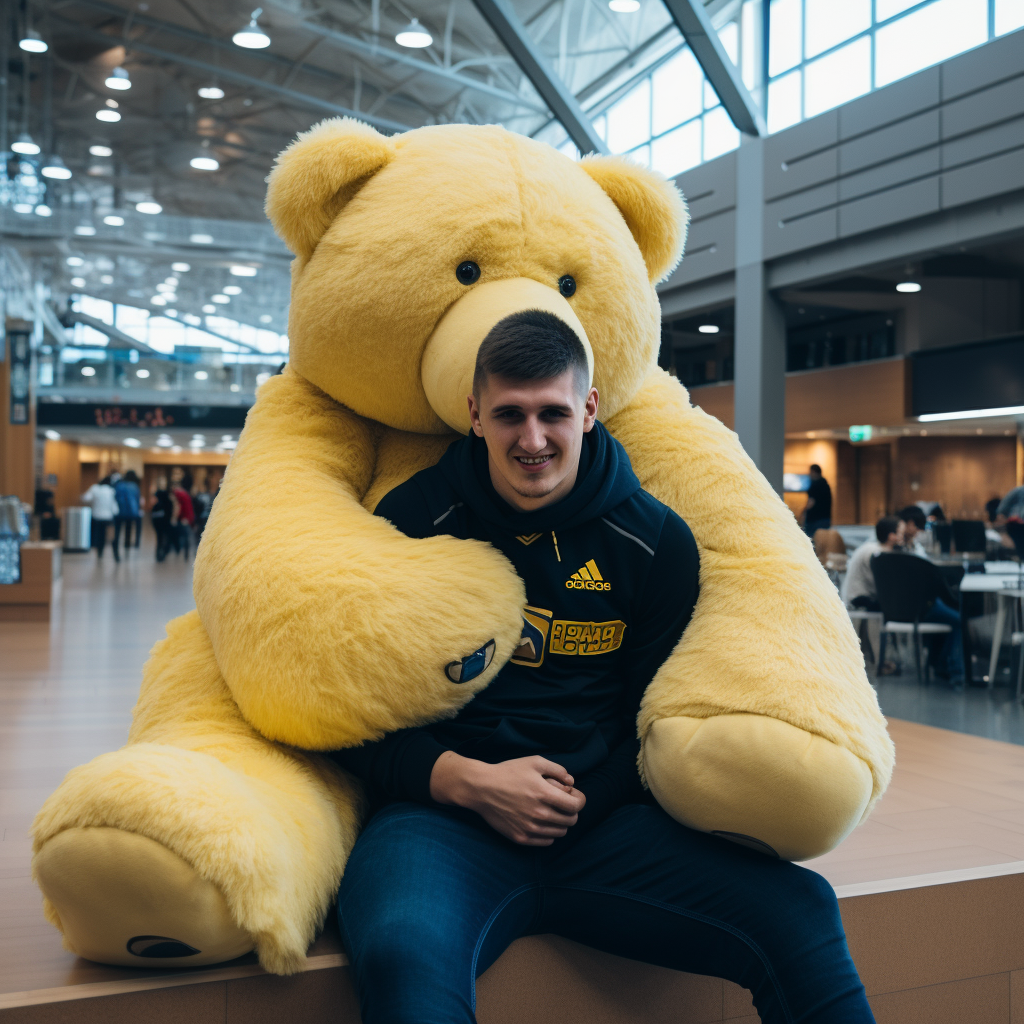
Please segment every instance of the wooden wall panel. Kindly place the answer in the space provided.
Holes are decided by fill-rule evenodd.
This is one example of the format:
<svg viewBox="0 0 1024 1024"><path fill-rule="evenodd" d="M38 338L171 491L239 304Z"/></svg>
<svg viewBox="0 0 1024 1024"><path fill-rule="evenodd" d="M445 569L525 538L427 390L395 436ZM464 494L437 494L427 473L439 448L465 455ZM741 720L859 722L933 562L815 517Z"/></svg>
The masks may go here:
<svg viewBox="0 0 1024 1024"><path fill-rule="evenodd" d="M44 486L50 487L54 492L54 506L58 513L65 508L79 505L81 495L84 489L81 485L81 472L80 447L77 442L60 440L56 441L47 440L44 444L43 460ZM52 484L45 478L51 475L56 476L56 484Z"/></svg>
<svg viewBox="0 0 1024 1024"><path fill-rule="evenodd" d="M790 374L786 378L786 404L785 429L787 433L837 429L844 430L852 425L869 424L880 426L902 424L907 414L907 396L909 380L909 368L906 359L896 358ZM729 426L733 425L734 388L732 384L698 386L690 390L691 401Z"/></svg>
<svg viewBox="0 0 1024 1024"><path fill-rule="evenodd" d="M919 500L939 501L948 518L984 519L984 503L994 497L1001 497L1016 485L1016 439L1012 437L929 437L902 437L894 443L896 450L893 468L892 510L896 510Z"/></svg>
<svg viewBox="0 0 1024 1024"><path fill-rule="evenodd" d="M0 339L3 357L0 361L0 494L16 494L22 501L33 503L35 490L34 467L35 406L34 399L30 404L30 423L23 425L11 425L10 420L10 365L6 343Z"/></svg>

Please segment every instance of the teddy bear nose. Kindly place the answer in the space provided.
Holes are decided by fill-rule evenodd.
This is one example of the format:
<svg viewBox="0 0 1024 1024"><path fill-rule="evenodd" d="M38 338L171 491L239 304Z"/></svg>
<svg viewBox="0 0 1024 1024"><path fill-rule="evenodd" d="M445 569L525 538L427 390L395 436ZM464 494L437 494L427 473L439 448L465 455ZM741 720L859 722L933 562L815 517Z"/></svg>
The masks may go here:
<svg viewBox="0 0 1024 1024"><path fill-rule="evenodd" d="M573 329L584 345L593 378L593 352L584 327L564 296L565 290L559 281L559 290L529 278L509 278L477 285L455 302L437 324L428 341L421 362L421 381L430 406L450 427L464 434L470 431L467 398L472 390L472 381L478 348L491 328L507 316L528 310L540 310L557 316Z"/></svg>

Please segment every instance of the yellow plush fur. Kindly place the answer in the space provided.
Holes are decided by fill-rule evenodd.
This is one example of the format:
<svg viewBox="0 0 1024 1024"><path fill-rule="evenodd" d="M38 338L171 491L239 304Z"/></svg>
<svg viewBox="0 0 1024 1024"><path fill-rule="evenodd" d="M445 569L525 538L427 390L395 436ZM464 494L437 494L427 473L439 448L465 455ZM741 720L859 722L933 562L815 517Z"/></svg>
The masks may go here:
<svg viewBox="0 0 1024 1024"><path fill-rule="evenodd" d="M687 227L683 199L663 178L613 157L573 162L546 146L496 127L434 126L387 139L355 121L335 120L316 127L283 153L271 176L266 209L294 253L289 369L260 388L200 548L194 577L197 611L171 623L147 665L129 745L71 772L40 813L33 828L36 850L65 830L104 825L162 843L220 890L269 971L295 970L329 903L359 825L356 785L309 750L330 750L454 713L492 678L519 638L524 589L508 562L488 545L444 537L413 541L369 513L384 493L439 457L453 435L426 398L419 365L435 326L467 290L453 271L465 259L479 263L482 283L518 278L555 288L564 273L578 282L569 303L592 344L603 419L625 446L644 485L688 520L701 549L701 594L692 624L646 694L638 726L646 746L641 762L657 794L691 794L700 806L672 811L714 831L719 810L729 818L725 831L757 833L759 789L786 778L814 789L821 808L836 794L833 831L786 845L787 821L776 822L785 855L804 856L840 838L886 786L893 753L847 617L807 540L728 429L690 405L683 387L656 369L661 317L654 286L678 261ZM726 808L720 777L706 772L695 786L685 757L652 742L664 725L704 721L720 729L761 722L798 739L793 750L754 745L728 767L745 797ZM495 662L471 684L452 685L442 669L494 638ZM858 771L870 776L869 795L850 812L839 795L856 789ZM800 752L815 746L835 754L815 763Z"/></svg>

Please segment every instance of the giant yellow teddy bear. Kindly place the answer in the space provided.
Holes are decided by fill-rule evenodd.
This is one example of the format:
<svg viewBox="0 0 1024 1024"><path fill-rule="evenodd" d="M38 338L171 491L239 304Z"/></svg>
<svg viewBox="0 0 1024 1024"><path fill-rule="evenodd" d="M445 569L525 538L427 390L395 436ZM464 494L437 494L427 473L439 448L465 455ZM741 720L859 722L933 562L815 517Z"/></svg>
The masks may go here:
<svg viewBox="0 0 1024 1024"><path fill-rule="evenodd" d="M663 807L681 822L793 859L811 858L835 846L866 814L889 780L893 751L843 605L789 512L722 424L691 405L680 383L656 367L661 317L654 286L680 259L687 224L683 198L666 180L619 158L569 159L547 146L496 127L432 126L389 138L352 120L329 120L301 136L279 159L269 180L267 214L294 254L289 367L259 390L201 545L195 571L196 609L171 623L148 661L127 746L71 771L34 821L34 868L49 920L63 932L67 949L105 963L176 967L223 961L255 948L266 970L296 971L331 902L361 822L359 786L316 751L334 750L453 714L492 679L521 637L524 586L502 555L485 543L444 537L412 541L371 512L384 493L438 459L456 432L468 430L466 407L476 349L493 323L514 310L544 308L565 319L587 344L605 426L624 444L643 486L686 518L701 549L701 594L691 625L646 692L638 722L643 777ZM444 668L494 641L493 660L471 683L453 683ZM463 283L455 269L468 260L479 264L480 279ZM568 298L559 292L565 274L578 284Z"/></svg>

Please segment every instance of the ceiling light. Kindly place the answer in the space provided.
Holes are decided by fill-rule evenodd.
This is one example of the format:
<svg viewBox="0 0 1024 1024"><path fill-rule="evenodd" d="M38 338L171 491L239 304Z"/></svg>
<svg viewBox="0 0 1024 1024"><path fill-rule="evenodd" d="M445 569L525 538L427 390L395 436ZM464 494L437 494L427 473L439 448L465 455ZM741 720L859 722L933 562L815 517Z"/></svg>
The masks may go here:
<svg viewBox="0 0 1024 1024"><path fill-rule="evenodd" d="M257 277L258 269L254 267L242 265L235 265L230 268L230 272L233 276L244 277Z"/></svg>
<svg viewBox="0 0 1024 1024"><path fill-rule="evenodd" d="M189 447L195 449L204 448L204 442L200 440L200 441L193 440L189 442Z"/></svg>
<svg viewBox="0 0 1024 1024"><path fill-rule="evenodd" d="M217 294L212 296L212 300L214 303L225 304L231 302L230 298L226 295L222 294Z"/></svg>
<svg viewBox="0 0 1024 1024"><path fill-rule="evenodd" d="M89 152L92 156L99 157L111 157L113 152L111 148L103 145L93 145L89 147Z"/></svg>
<svg viewBox="0 0 1024 1024"><path fill-rule="evenodd" d="M272 315L266 314L262 314L259 319L261 323L271 323L273 319Z"/></svg>
<svg viewBox="0 0 1024 1024"><path fill-rule="evenodd" d="M81 369L81 375L88 377L94 376L96 373L96 369L91 366L83 366Z"/></svg>
<svg viewBox="0 0 1024 1024"><path fill-rule="evenodd" d="M977 418L983 418L1007 416L1017 416L1024 415L1024 404L1018 406L1004 407L945 413L924 414L917 417L920 422L931 422Z"/></svg>
<svg viewBox="0 0 1024 1024"><path fill-rule="evenodd" d="M49 429L44 432L44 436L49 440L55 441L60 440L61 434L55 430Z"/></svg>
<svg viewBox="0 0 1024 1024"><path fill-rule="evenodd" d="M190 159L190 166L195 169L210 172L219 170L220 165L218 160L210 156L198 156Z"/></svg>
<svg viewBox="0 0 1024 1024"><path fill-rule="evenodd" d="M161 205L154 201L143 201L136 203L135 208L137 212L148 215L156 215L161 213L163 209Z"/></svg>
<svg viewBox="0 0 1024 1024"><path fill-rule="evenodd" d="M156 285L156 291L163 293L175 293L175 286L164 282L162 282Z"/></svg>
<svg viewBox="0 0 1024 1024"><path fill-rule="evenodd" d="M164 283L176 286L179 282L179 278L173 275L169 275L168 277L164 279Z"/></svg>
<svg viewBox="0 0 1024 1024"><path fill-rule="evenodd" d="M114 279L112 275L103 275L99 278L101 283L107 285L113 284Z"/></svg>
<svg viewBox="0 0 1024 1024"><path fill-rule="evenodd" d="M190 241L194 244L212 244L214 240L212 235L205 234L190 234Z"/></svg>
<svg viewBox="0 0 1024 1024"><path fill-rule="evenodd" d="M30 53L45 53L48 49L48 44L44 41L36 30L30 28L26 31L25 35L19 42L19 47L23 50Z"/></svg>
<svg viewBox="0 0 1024 1024"><path fill-rule="evenodd" d="M182 262L176 262L171 265L172 270L178 273L187 273L190 269L190 264Z"/></svg>
<svg viewBox="0 0 1024 1024"><path fill-rule="evenodd" d="M205 86L198 89L198 94L201 98L208 99L222 99L225 94L223 90L219 86L215 85Z"/></svg>
<svg viewBox="0 0 1024 1024"><path fill-rule="evenodd" d="M129 90L132 86L128 71L123 67L115 67L107 78L104 83L108 88L120 91Z"/></svg>
<svg viewBox="0 0 1024 1024"><path fill-rule="evenodd" d="M896 291L902 293L915 293L921 291L921 285L916 282L902 282L896 284Z"/></svg>
<svg viewBox="0 0 1024 1024"><path fill-rule="evenodd" d="M240 294L242 290L240 286L234 285L228 285L223 288L223 293L231 296Z"/></svg>
<svg viewBox="0 0 1024 1024"><path fill-rule="evenodd" d="M202 311L208 314L212 314L216 313L216 306L210 304L206 304L202 306Z"/></svg>
<svg viewBox="0 0 1024 1024"><path fill-rule="evenodd" d="M106 225L114 227L119 227L124 225L124 218L118 215L112 215L105 215L102 222Z"/></svg>
<svg viewBox="0 0 1024 1024"><path fill-rule="evenodd" d="M144 368L136 369L136 377L141 379L145 379L149 378L150 374L149 370Z"/></svg>
<svg viewBox="0 0 1024 1024"><path fill-rule="evenodd" d="M48 217L52 216L52 210L47 204L38 204L35 208L34 212L39 216L44 217Z"/></svg>
<svg viewBox="0 0 1024 1024"><path fill-rule="evenodd" d="M53 179L64 180L71 178L72 174L71 170L67 167L59 156L53 155L45 164L41 169L41 174L45 177Z"/></svg>
<svg viewBox="0 0 1024 1024"><path fill-rule="evenodd" d="M203 370L197 370L194 375L195 379L200 381L207 380L209 375L207 371Z"/></svg>
<svg viewBox="0 0 1024 1024"><path fill-rule="evenodd" d="M641 5L639 0L609 0L608 6L613 12L627 14L634 13L639 10Z"/></svg>
<svg viewBox="0 0 1024 1024"><path fill-rule="evenodd" d="M228 389L232 392L240 392L240 385L236 383L232 383Z"/></svg>
<svg viewBox="0 0 1024 1024"><path fill-rule="evenodd" d="M173 445L170 449L172 453L180 453L182 450L181 446Z"/></svg>
<svg viewBox="0 0 1024 1024"><path fill-rule="evenodd" d="M40 147L35 143L29 133L23 131L11 146L13 152L23 155L38 155L40 151Z"/></svg>
<svg viewBox="0 0 1024 1024"><path fill-rule="evenodd" d="M90 236L95 235L96 231L95 227L88 225L79 225L74 228L74 234L81 236Z"/></svg>
<svg viewBox="0 0 1024 1024"><path fill-rule="evenodd" d="M165 310L165 316L171 318L177 318L178 314L177 310L173 309ZM170 299L176 299L176 296L171 296Z"/></svg>
<svg viewBox="0 0 1024 1024"><path fill-rule="evenodd" d="M244 28L233 35L232 40L239 47L250 49L261 49L270 45L271 40L257 23L257 19L262 12L262 8L258 8L252 12L250 23Z"/></svg>
<svg viewBox="0 0 1024 1024"><path fill-rule="evenodd" d="M219 443L218 447L225 449L234 449L237 445L237 441L232 439L230 440L223 440Z"/></svg>
<svg viewBox="0 0 1024 1024"><path fill-rule="evenodd" d="M70 282L72 286L77 288L81 288L85 287L86 283L85 279L81 277L73 277Z"/></svg>
<svg viewBox="0 0 1024 1024"><path fill-rule="evenodd" d="M29 214L33 212L34 208L31 204L25 203L15 203L12 208L15 213L24 214Z"/></svg>
<svg viewBox="0 0 1024 1024"><path fill-rule="evenodd" d="M698 327L698 333L709 334L715 334L719 333L720 329L717 325L709 324L703 324Z"/></svg>
<svg viewBox="0 0 1024 1024"><path fill-rule="evenodd" d="M137 448L141 447L141 443L138 439L129 437L124 439L123 442L124 445L133 448Z"/></svg>
<svg viewBox="0 0 1024 1024"><path fill-rule="evenodd" d="M115 110L101 109L96 112L96 118L104 122L115 123L121 121L121 114Z"/></svg>
<svg viewBox="0 0 1024 1024"><path fill-rule="evenodd" d="M422 48L430 46L433 40L429 32L419 23L418 19L414 18L409 25L398 33L395 37L395 41L401 46L411 48Z"/></svg>
<svg viewBox="0 0 1024 1024"><path fill-rule="evenodd" d="M150 301L152 304L160 306L166 305L169 300L163 295L158 294L153 296Z"/></svg>
<svg viewBox="0 0 1024 1024"><path fill-rule="evenodd" d="M119 103L111 98L107 98L104 102L106 107L112 109L119 109Z"/></svg>
<svg viewBox="0 0 1024 1024"><path fill-rule="evenodd" d="M71 256L66 259L66 265L73 267L79 267L84 265L85 261L82 257L76 256Z"/></svg>
<svg viewBox="0 0 1024 1024"><path fill-rule="evenodd" d="M222 435L221 440L223 442L228 442L234 440L233 435L229 434L224 434L226 435Z"/></svg>
<svg viewBox="0 0 1024 1024"><path fill-rule="evenodd" d="M157 445L161 447L170 447L174 444L172 438L168 437L160 437L157 441Z"/></svg>
<svg viewBox="0 0 1024 1024"><path fill-rule="evenodd" d="M255 382L257 387L258 387L267 382L271 378L271 374L267 372L262 372L256 376Z"/></svg>

